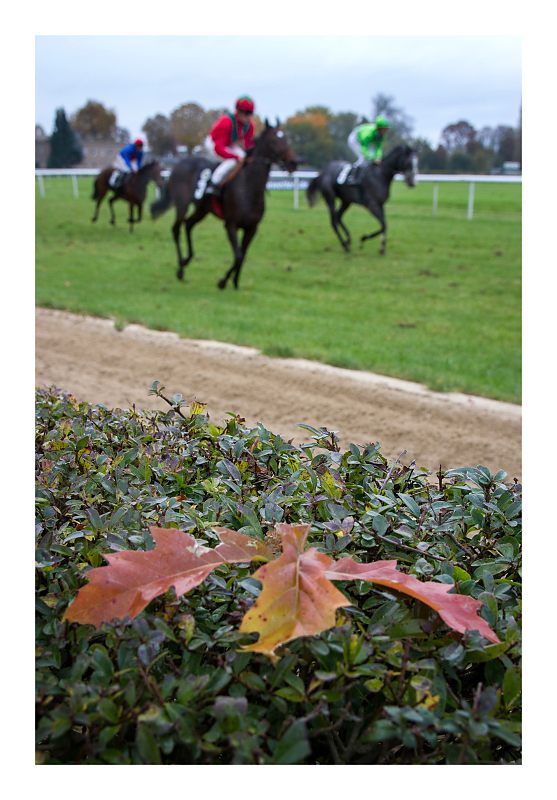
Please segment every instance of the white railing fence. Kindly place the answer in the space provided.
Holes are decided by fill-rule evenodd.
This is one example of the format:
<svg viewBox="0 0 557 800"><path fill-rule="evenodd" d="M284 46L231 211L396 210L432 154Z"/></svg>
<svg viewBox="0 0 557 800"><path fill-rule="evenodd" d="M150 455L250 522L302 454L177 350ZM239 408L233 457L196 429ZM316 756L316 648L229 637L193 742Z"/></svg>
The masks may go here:
<svg viewBox="0 0 557 800"><path fill-rule="evenodd" d="M475 183L522 183L522 175L464 175L418 174L417 183L433 183L432 206L432 214L436 215L439 202L439 183L465 183L469 185L467 209L467 218L472 220L474 213ZM296 171L292 173L278 170L271 170L267 185L267 189L278 190L293 190L293 202L295 210L299 208L299 197L300 191L305 191L311 180L319 174L317 171ZM77 168L73 169L35 169L35 176L37 181L40 197L46 197L45 177L71 177L73 194L77 199L79 195L78 177L93 177L100 173L99 169ZM170 170L162 170L161 174L166 178L170 174ZM403 180L403 176L397 175L395 180Z"/></svg>

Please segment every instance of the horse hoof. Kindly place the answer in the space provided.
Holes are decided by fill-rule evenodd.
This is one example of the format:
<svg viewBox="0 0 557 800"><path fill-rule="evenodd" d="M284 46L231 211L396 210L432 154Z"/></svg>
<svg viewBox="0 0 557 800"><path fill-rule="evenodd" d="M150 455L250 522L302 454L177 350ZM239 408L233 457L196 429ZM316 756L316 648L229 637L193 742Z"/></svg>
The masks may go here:
<svg viewBox="0 0 557 800"><path fill-rule="evenodd" d="M180 269L176 272L176 276L178 280L183 280L183 270Z"/></svg>
<svg viewBox="0 0 557 800"><path fill-rule="evenodd" d="M224 279L220 279L222 280L219 280L218 285L217 283L218 288L222 290L226 288L226 282Z"/></svg>

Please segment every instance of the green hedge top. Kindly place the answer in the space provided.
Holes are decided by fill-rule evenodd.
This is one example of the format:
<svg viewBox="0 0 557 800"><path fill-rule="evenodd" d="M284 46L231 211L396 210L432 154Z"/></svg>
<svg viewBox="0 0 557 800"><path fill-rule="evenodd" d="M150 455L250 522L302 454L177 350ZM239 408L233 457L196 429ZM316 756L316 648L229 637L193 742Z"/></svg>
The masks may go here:
<svg viewBox="0 0 557 800"><path fill-rule="evenodd" d="M308 443L298 447L259 425L248 429L241 418L231 416L225 426L213 425L199 404L186 409L179 394L170 399L168 412L121 411L77 402L72 396L54 390L37 392L37 760L49 764L371 764L518 763L520 752L520 693L521 487L479 465L431 475L419 468L387 462L376 443L342 449L334 433L306 426ZM457 591L483 601L482 614L502 642L491 646L474 631L461 636L449 630L432 610L391 590L357 581L337 585L355 604L337 613L337 625L319 636L299 638L282 647L278 663L239 648L254 638L238 632L238 623L261 590L250 565L223 565L186 596L177 599L172 591L154 600L135 620L104 625L100 630L62 621L64 612L86 580L88 569L104 565L104 554L120 550L153 548L148 526L179 528L209 547L219 543L213 526L225 526L262 539L277 522L311 523L309 544L338 559L347 554L362 562L397 558L401 570L429 580L454 583Z"/></svg>

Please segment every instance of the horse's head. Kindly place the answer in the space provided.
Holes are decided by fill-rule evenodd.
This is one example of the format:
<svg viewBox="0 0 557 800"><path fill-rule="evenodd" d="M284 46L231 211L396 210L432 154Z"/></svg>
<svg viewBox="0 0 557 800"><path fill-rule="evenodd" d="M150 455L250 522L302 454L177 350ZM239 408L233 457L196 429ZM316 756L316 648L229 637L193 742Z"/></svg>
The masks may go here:
<svg viewBox="0 0 557 800"><path fill-rule="evenodd" d="M289 172L293 172L296 168L298 163L298 159L289 144L284 131L280 129L280 124L278 120L276 126L271 126L267 119L265 121L265 128L258 138L254 153L271 161L279 164L285 167Z"/></svg>
<svg viewBox="0 0 557 800"><path fill-rule="evenodd" d="M161 173L161 168L160 164L156 159L142 166L141 171L144 171L148 176L151 181L152 179L160 190L164 184L164 179Z"/></svg>
<svg viewBox="0 0 557 800"><path fill-rule="evenodd" d="M402 145L402 163L399 171L403 174L405 182L409 187L416 187L416 178L418 170L418 158L417 153L414 149L407 145Z"/></svg>

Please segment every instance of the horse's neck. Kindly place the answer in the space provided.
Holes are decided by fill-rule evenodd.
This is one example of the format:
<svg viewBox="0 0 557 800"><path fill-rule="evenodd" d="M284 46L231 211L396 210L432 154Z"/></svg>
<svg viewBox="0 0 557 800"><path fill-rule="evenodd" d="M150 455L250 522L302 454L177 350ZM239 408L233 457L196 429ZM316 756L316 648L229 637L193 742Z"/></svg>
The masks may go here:
<svg viewBox="0 0 557 800"><path fill-rule="evenodd" d="M265 158L254 156L245 167L243 172L252 191L264 191L270 173L271 161Z"/></svg>
<svg viewBox="0 0 557 800"><path fill-rule="evenodd" d="M388 185L390 185L398 171L392 162L384 160L381 165L381 171Z"/></svg>

